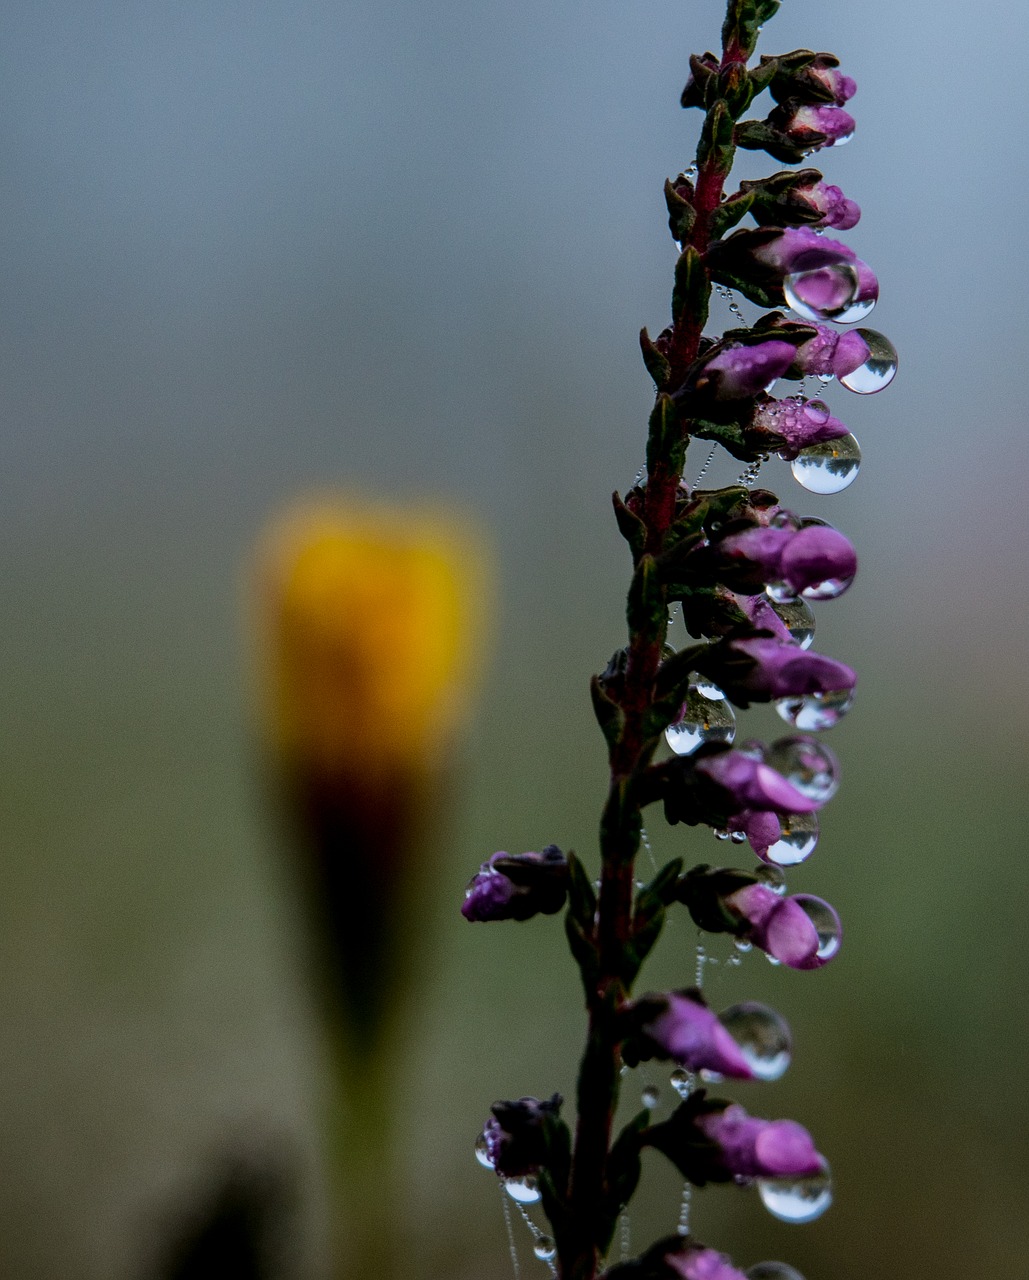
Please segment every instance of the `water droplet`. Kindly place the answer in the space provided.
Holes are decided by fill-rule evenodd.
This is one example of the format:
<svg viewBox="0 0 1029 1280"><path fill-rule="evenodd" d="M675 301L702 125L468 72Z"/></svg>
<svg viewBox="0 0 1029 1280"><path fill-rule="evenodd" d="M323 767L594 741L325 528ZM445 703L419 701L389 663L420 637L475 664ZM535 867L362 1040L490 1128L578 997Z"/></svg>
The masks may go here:
<svg viewBox="0 0 1029 1280"><path fill-rule="evenodd" d="M898 369L898 354L892 343L881 332L859 327L855 332L863 338L869 349L869 356L861 366L839 378L840 383L848 389L859 394L873 394L885 388L893 379Z"/></svg>
<svg viewBox="0 0 1029 1280"><path fill-rule="evenodd" d="M754 1002L744 1002L731 1006L719 1015L719 1019L735 1040L744 1058L758 1080L767 1081L777 1080L786 1072L791 1060L791 1037L788 1025L780 1015L765 1005Z"/></svg>
<svg viewBox="0 0 1029 1280"><path fill-rule="evenodd" d="M786 878L779 866L761 863L755 868L753 873L760 883L764 884L780 896L784 896L787 890Z"/></svg>
<svg viewBox="0 0 1029 1280"><path fill-rule="evenodd" d="M513 1177L504 1179L504 1187L508 1195L519 1204L531 1204L540 1201L541 1195L535 1177L530 1175L522 1177Z"/></svg>
<svg viewBox="0 0 1029 1280"><path fill-rule="evenodd" d="M801 521L792 512L780 509L771 517L768 523L771 527L780 528L784 528L795 531L801 527Z"/></svg>
<svg viewBox="0 0 1029 1280"><path fill-rule="evenodd" d="M802 1224L817 1220L832 1204L832 1188L828 1164L823 1161L823 1168L819 1173L803 1178L757 1179L758 1194L771 1216L788 1223Z"/></svg>
<svg viewBox="0 0 1029 1280"><path fill-rule="evenodd" d="M804 731L815 731L827 729L836 725L853 705L855 694L854 689L847 689L778 699L774 702L777 712L782 719Z"/></svg>
<svg viewBox="0 0 1029 1280"><path fill-rule="evenodd" d="M798 599L797 592L786 582L774 582L766 585L766 594L773 604L790 604Z"/></svg>
<svg viewBox="0 0 1029 1280"><path fill-rule="evenodd" d="M735 948L742 954L745 954L749 952L753 949L753 944L745 939L741 938L733 939Z"/></svg>
<svg viewBox="0 0 1029 1280"><path fill-rule="evenodd" d="M730 837L730 832L726 829L714 829L715 838L721 841L727 841Z"/></svg>
<svg viewBox="0 0 1029 1280"><path fill-rule="evenodd" d="M784 601L772 601L772 608L787 628L793 641L803 649L808 649L813 642L815 634L815 615L803 598Z"/></svg>
<svg viewBox="0 0 1029 1280"><path fill-rule="evenodd" d="M724 701L726 696L721 688L705 677L698 674L690 676L690 687L703 697L711 701Z"/></svg>
<svg viewBox="0 0 1029 1280"><path fill-rule="evenodd" d="M781 838L770 846L765 855L770 863L781 867L798 865L810 857L818 843L819 835L819 827L817 815L813 813L803 814L780 815Z"/></svg>
<svg viewBox="0 0 1029 1280"><path fill-rule="evenodd" d="M794 477L801 486L810 492L826 495L838 493L848 487L857 477L861 461L861 453L859 445L852 433L846 436L812 445L800 451L792 460L790 464Z"/></svg>
<svg viewBox="0 0 1029 1280"><path fill-rule="evenodd" d="M675 655L677 651L673 645L669 643L666 643L662 646L661 655L662 660L666 660Z"/></svg>
<svg viewBox="0 0 1029 1280"><path fill-rule="evenodd" d="M763 761L765 756L765 749L764 745L760 740L754 739L747 739L735 747L740 754L759 761Z"/></svg>
<svg viewBox="0 0 1029 1280"><path fill-rule="evenodd" d="M533 1248L534 1255L542 1261L550 1261L556 1256L556 1245L554 1240L550 1237L546 1235L540 1235L535 1241Z"/></svg>
<svg viewBox="0 0 1029 1280"><path fill-rule="evenodd" d="M732 843L739 844L745 843L747 839L746 831L732 831L730 837Z"/></svg>
<svg viewBox="0 0 1029 1280"><path fill-rule="evenodd" d="M813 257L822 260L820 264L788 274L783 281L783 290L787 303L803 319L814 322L829 320L838 322L856 306L864 306L856 301L861 287L857 269L850 261L824 261L833 256L829 250L813 250Z"/></svg>
<svg viewBox="0 0 1029 1280"><path fill-rule="evenodd" d="M688 1098L692 1090L693 1083L693 1079L690 1073L681 1068L678 1068L669 1075L670 1083L675 1092L683 1099Z"/></svg>
<svg viewBox="0 0 1029 1280"><path fill-rule="evenodd" d="M480 1165L492 1171L494 1168L494 1163L490 1153L485 1133L480 1133L475 1142L474 1150L476 1158Z"/></svg>
<svg viewBox="0 0 1029 1280"><path fill-rule="evenodd" d="M735 737L736 727L735 714L726 700L715 701L691 685L677 721L668 727L665 732L666 742L677 755L687 755L696 750L702 743L713 742L731 743Z"/></svg>
<svg viewBox="0 0 1029 1280"><path fill-rule="evenodd" d="M817 931L818 937L817 957L825 963L834 957L840 949L842 938L842 928L838 915L832 907L821 899L812 895L798 894L792 899L802 908Z"/></svg>
<svg viewBox="0 0 1029 1280"><path fill-rule="evenodd" d="M828 421L830 414L830 410L824 401L816 399L807 402L805 408L805 416L812 422L817 425L821 425Z"/></svg>
<svg viewBox="0 0 1029 1280"><path fill-rule="evenodd" d="M794 1268L786 1263L775 1261L766 1261L755 1264L744 1273L748 1280L804 1280L804 1276Z"/></svg>
<svg viewBox="0 0 1029 1280"><path fill-rule="evenodd" d="M658 1089L652 1085L644 1088L641 1095L641 1101L644 1108L650 1110L657 1106L660 1099L660 1094Z"/></svg>
<svg viewBox="0 0 1029 1280"><path fill-rule="evenodd" d="M839 786L839 766L835 756L829 749L813 738L797 735L778 740L769 747L765 761L782 775L808 799L824 803L833 797Z"/></svg>

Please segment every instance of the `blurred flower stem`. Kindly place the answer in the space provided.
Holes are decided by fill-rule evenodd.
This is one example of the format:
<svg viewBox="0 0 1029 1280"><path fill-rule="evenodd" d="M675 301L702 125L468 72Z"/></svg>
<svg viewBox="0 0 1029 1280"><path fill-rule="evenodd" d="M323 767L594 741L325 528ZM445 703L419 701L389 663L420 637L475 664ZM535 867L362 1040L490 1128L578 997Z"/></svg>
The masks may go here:
<svg viewBox="0 0 1029 1280"><path fill-rule="evenodd" d="M398 1075L409 1040L400 1033L422 975L425 911L418 909L431 880L429 852L437 842L449 792L457 733L466 714L479 660L483 585L478 539L452 518L338 501L301 506L274 525L261 551L258 582L261 687L269 764L311 925L312 968L336 1078L331 1147L345 1224L341 1273L348 1277L385 1276L396 1268L398 1178L395 1122Z"/></svg>

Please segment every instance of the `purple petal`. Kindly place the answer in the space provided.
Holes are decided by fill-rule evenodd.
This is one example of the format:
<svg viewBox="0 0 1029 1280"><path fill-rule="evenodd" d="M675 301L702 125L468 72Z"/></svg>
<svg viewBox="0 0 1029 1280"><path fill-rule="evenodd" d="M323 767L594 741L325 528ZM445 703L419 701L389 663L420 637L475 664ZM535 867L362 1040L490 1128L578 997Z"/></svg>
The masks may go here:
<svg viewBox="0 0 1029 1280"><path fill-rule="evenodd" d="M797 531L783 551L780 560L782 576L795 591L799 592L818 583L835 578L853 578L857 571L857 558L852 544L842 533L828 526L811 525Z"/></svg>
<svg viewBox="0 0 1029 1280"><path fill-rule="evenodd" d="M507 907L517 892L516 887L510 879L492 869L488 861L473 878L467 889L461 908L462 915L468 920L474 922L488 922L507 918ZM502 854L493 856L507 856Z"/></svg>
<svg viewBox="0 0 1029 1280"><path fill-rule="evenodd" d="M667 1010L644 1028L647 1034L671 1058L692 1071L707 1069L738 1079L753 1079L753 1073L735 1041L709 1008L685 995L673 993L667 997Z"/></svg>
<svg viewBox="0 0 1029 1280"><path fill-rule="evenodd" d="M793 897L778 900L777 909L772 912L761 926L761 939L754 938L755 943L775 959L791 968L804 969L821 967L817 957L819 942L817 930L808 915Z"/></svg>
<svg viewBox="0 0 1029 1280"><path fill-rule="evenodd" d="M847 665L829 657L772 639L755 638L730 641L732 649L752 657L755 665L741 682L741 686L753 693L775 698L839 691L855 687L857 679L855 672Z"/></svg>
<svg viewBox="0 0 1029 1280"><path fill-rule="evenodd" d="M798 1123L788 1120L767 1122L756 1137L754 1151L756 1163L769 1175L784 1177L792 1176L803 1177L818 1173L822 1167L822 1160L808 1131Z"/></svg>
<svg viewBox="0 0 1029 1280"><path fill-rule="evenodd" d="M701 390L712 384L717 399L737 399L755 395L788 369L794 358L794 350L791 344L778 340L769 340L755 345L734 347L723 350L704 364L697 378L697 388Z"/></svg>
<svg viewBox="0 0 1029 1280"><path fill-rule="evenodd" d="M682 1251L665 1255L665 1263L675 1274L685 1280L747 1280L746 1276L732 1265L731 1258L711 1248L695 1248L686 1246Z"/></svg>
<svg viewBox="0 0 1029 1280"><path fill-rule="evenodd" d="M780 528L755 526L739 533L730 535L717 544L720 552L732 560L745 560L758 565L771 581L781 579L780 557L794 535L793 531Z"/></svg>
<svg viewBox="0 0 1029 1280"><path fill-rule="evenodd" d="M738 751L731 750L699 760L696 765L697 773L703 773L729 793L738 805L738 811L749 809L774 810L781 813L814 812L820 808L821 804L806 797L774 769Z"/></svg>

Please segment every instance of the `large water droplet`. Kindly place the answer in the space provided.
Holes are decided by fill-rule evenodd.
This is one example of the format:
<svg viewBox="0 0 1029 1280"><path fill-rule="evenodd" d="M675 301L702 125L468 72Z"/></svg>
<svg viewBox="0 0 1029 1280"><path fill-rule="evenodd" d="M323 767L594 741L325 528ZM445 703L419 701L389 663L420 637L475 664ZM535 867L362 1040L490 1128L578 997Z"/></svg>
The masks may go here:
<svg viewBox="0 0 1029 1280"><path fill-rule="evenodd" d="M817 814L813 813L780 815L781 836L779 840L769 847L765 855L769 862L778 867L795 866L805 861L810 857L818 843L819 829Z"/></svg>
<svg viewBox="0 0 1029 1280"><path fill-rule="evenodd" d="M534 1255L542 1261L550 1261L556 1256L556 1245L554 1240L550 1237L546 1235L541 1235L536 1238L533 1248Z"/></svg>
<svg viewBox="0 0 1029 1280"><path fill-rule="evenodd" d="M792 586L785 582L773 582L766 585L766 594L773 604L787 604L792 603L798 599L797 593Z"/></svg>
<svg viewBox="0 0 1029 1280"><path fill-rule="evenodd" d="M835 756L829 749L813 738L799 735L780 739L771 745L766 754L766 762L782 775L808 799L821 803L827 802L837 791L839 784L839 766Z"/></svg>
<svg viewBox="0 0 1029 1280"><path fill-rule="evenodd" d="M510 1197L520 1204L531 1204L540 1201L541 1195L535 1177L530 1175L522 1177L513 1177L504 1179L504 1187Z"/></svg>
<svg viewBox="0 0 1029 1280"><path fill-rule="evenodd" d="M815 634L815 615L803 598L784 601L772 601L772 607L789 632L791 639L803 649L808 649L813 642Z"/></svg>
<svg viewBox="0 0 1029 1280"><path fill-rule="evenodd" d="M794 1268L786 1263L775 1261L766 1261L755 1264L744 1273L748 1280L804 1280L803 1275Z"/></svg>
<svg viewBox="0 0 1029 1280"><path fill-rule="evenodd" d="M898 366L898 354L892 343L880 332L860 327L856 332L863 338L869 349L869 356L863 364L851 372L840 377L839 382L848 389L859 394L873 394L883 389L894 379Z"/></svg>
<svg viewBox="0 0 1029 1280"><path fill-rule="evenodd" d="M787 885L785 875L778 865L773 865L762 863L755 868L753 873L760 883L764 884L780 896L785 896L787 889ZM737 947L741 940L737 940Z"/></svg>
<svg viewBox="0 0 1029 1280"><path fill-rule="evenodd" d="M818 1173L804 1178L758 1179L757 1184L759 1194L766 1209L776 1218L787 1223L802 1224L817 1220L832 1204L832 1186L828 1164L823 1161L823 1169Z"/></svg>
<svg viewBox="0 0 1029 1280"><path fill-rule="evenodd" d="M736 729L735 715L730 705L724 699L716 701L691 684L678 720L665 730L666 742L677 755L687 755L696 750L702 743L713 742L731 743L735 737Z"/></svg>
<svg viewBox="0 0 1029 1280"><path fill-rule="evenodd" d="M641 1101L644 1108L650 1110L657 1106L660 1099L660 1094L658 1089L651 1085L644 1088L641 1095Z"/></svg>
<svg viewBox="0 0 1029 1280"><path fill-rule="evenodd" d="M863 305L855 302L861 287L857 270L851 262L843 260L819 265L787 275L783 281L783 289L787 304L804 319L813 322L838 321L856 306ZM823 258L828 254L817 254Z"/></svg>
<svg viewBox="0 0 1029 1280"><path fill-rule="evenodd" d="M778 714L785 721L804 731L818 731L834 727L853 705L855 694L854 689L849 689L776 699L775 706Z"/></svg>
<svg viewBox="0 0 1029 1280"><path fill-rule="evenodd" d="M818 937L817 957L825 963L834 957L840 949L842 938L842 927L838 915L832 907L821 899L812 895L798 894L792 899L802 908L817 931Z"/></svg>
<svg viewBox="0 0 1029 1280"><path fill-rule="evenodd" d="M771 1008L756 1002L744 1002L732 1006L720 1014L718 1018L733 1037L756 1078L762 1081L775 1081L786 1072L791 1060L791 1037L789 1027L783 1018Z"/></svg>
<svg viewBox="0 0 1029 1280"><path fill-rule="evenodd" d="M690 677L690 687L703 697L711 701L724 701L726 696L722 689L706 677L697 674Z"/></svg>
<svg viewBox="0 0 1029 1280"><path fill-rule="evenodd" d="M490 1170L494 1170L494 1163L490 1153L485 1133L480 1133L475 1142L474 1150L476 1158L480 1165Z"/></svg>
<svg viewBox="0 0 1029 1280"><path fill-rule="evenodd" d="M861 453L859 445L852 433L842 437L812 445L800 451L792 460L790 464L794 477L801 486L810 492L826 495L838 493L847 488L856 478L861 464Z"/></svg>

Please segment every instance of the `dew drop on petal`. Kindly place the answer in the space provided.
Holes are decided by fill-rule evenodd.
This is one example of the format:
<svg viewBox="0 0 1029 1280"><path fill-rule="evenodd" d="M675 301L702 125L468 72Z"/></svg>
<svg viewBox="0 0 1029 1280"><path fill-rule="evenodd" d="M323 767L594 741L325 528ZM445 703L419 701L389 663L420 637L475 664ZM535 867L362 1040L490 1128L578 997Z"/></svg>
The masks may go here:
<svg viewBox="0 0 1029 1280"><path fill-rule="evenodd" d="M859 327L855 332L863 338L869 349L869 357L857 369L838 378L842 386L858 394L873 394L885 388L893 379L897 371L899 361L896 349L887 337L878 331Z"/></svg>
<svg viewBox="0 0 1029 1280"><path fill-rule="evenodd" d="M731 706L725 700L715 701L691 684L677 720L665 730L665 736L669 747L678 755L683 756L691 753L704 743L715 742L732 743L736 733L736 719Z"/></svg>
<svg viewBox="0 0 1029 1280"><path fill-rule="evenodd" d="M824 1162L821 1172L805 1177L757 1179L758 1192L766 1210L774 1217L784 1222L798 1224L812 1222L821 1216L832 1204L832 1187L828 1163Z"/></svg>
<svg viewBox="0 0 1029 1280"><path fill-rule="evenodd" d="M822 692L781 698L775 701L776 711L783 720L804 731L818 731L834 727L853 705L856 692L852 689Z"/></svg>
<svg viewBox="0 0 1029 1280"><path fill-rule="evenodd" d="M550 1237L546 1235L541 1235L536 1238L533 1248L534 1255L541 1261L550 1261L556 1256L556 1245L554 1240Z"/></svg>
<svg viewBox="0 0 1029 1280"><path fill-rule="evenodd" d="M803 649L809 649L815 637L815 615L803 598L779 602L772 600L772 607L789 632L791 639Z"/></svg>
<svg viewBox="0 0 1029 1280"><path fill-rule="evenodd" d="M755 1264L744 1273L748 1280L804 1280L803 1275L790 1265L779 1261L766 1261Z"/></svg>
<svg viewBox="0 0 1029 1280"><path fill-rule="evenodd" d="M838 321L858 304L856 300L861 287L857 269L848 260L816 266L787 275L783 281L783 290L788 305L804 319L813 322Z"/></svg>
<svg viewBox="0 0 1029 1280"><path fill-rule="evenodd" d="M796 591L786 582L774 582L766 585L766 594L773 604L788 604L794 602L798 597Z"/></svg>
<svg viewBox="0 0 1029 1280"><path fill-rule="evenodd" d="M814 851L819 839L819 826L817 814L813 813L780 815L781 836L779 840L770 846L765 855L769 862L778 868L797 865L807 860Z"/></svg>
<svg viewBox="0 0 1029 1280"><path fill-rule="evenodd" d="M780 1079L790 1065L792 1041L789 1027L783 1018L771 1008L756 1002L743 1002L732 1006L719 1014L719 1020L736 1042L745 1060L757 1079L766 1082Z"/></svg>
<svg viewBox="0 0 1029 1280"><path fill-rule="evenodd" d="M834 909L822 899L809 894L797 894L793 899L804 911L815 928L818 936L817 958L826 963L838 953L842 940L842 927L839 917Z"/></svg>
<svg viewBox="0 0 1029 1280"><path fill-rule="evenodd" d="M475 1142L474 1150L476 1159L481 1166L492 1171L494 1168L493 1160L489 1152L489 1149L485 1133L480 1133Z"/></svg>
<svg viewBox="0 0 1029 1280"><path fill-rule="evenodd" d="M508 1195L519 1204L531 1204L540 1201L541 1195L535 1177L530 1175L522 1177L514 1177L503 1179L503 1185Z"/></svg>
<svg viewBox="0 0 1029 1280"><path fill-rule="evenodd" d="M824 401L816 399L808 401L804 407L805 416L816 425L821 425L828 421L830 414L830 410Z"/></svg>
<svg viewBox="0 0 1029 1280"><path fill-rule="evenodd" d="M829 749L813 738L797 735L778 740L770 746L766 754L766 762L784 777L808 799L821 803L828 802L839 788L839 766L835 756Z"/></svg>
<svg viewBox="0 0 1029 1280"><path fill-rule="evenodd" d="M861 455L859 444L852 433L839 438L815 444L801 450L790 462L791 470L798 483L809 492L826 495L835 494L847 488L856 478L860 469Z"/></svg>

